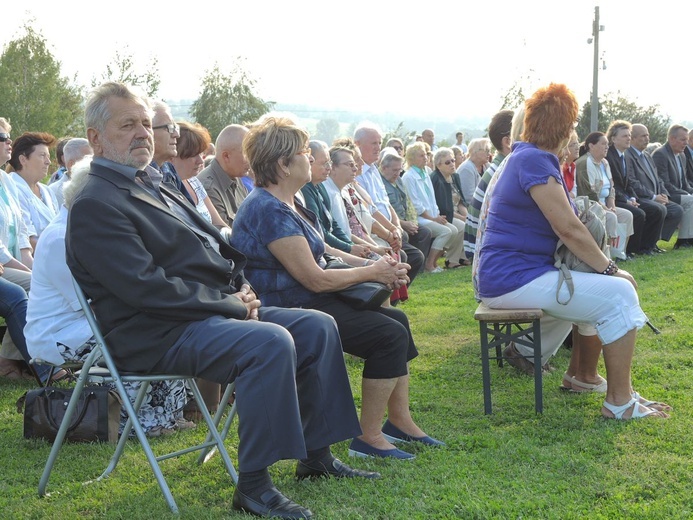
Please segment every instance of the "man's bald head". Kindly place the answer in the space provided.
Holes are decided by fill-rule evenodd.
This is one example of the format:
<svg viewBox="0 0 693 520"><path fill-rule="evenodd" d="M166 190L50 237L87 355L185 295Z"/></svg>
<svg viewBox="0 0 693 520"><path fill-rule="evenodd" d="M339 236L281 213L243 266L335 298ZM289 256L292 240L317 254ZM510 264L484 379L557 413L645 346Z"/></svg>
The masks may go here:
<svg viewBox="0 0 693 520"><path fill-rule="evenodd" d="M232 124L224 128L218 136L215 144L216 150L215 158L230 177L242 177L248 175L249 168L249 164L243 155L242 148L242 144L248 129L241 125Z"/></svg>
<svg viewBox="0 0 693 520"><path fill-rule="evenodd" d="M640 152L644 151L649 143L650 139L648 128L644 125L640 124L633 124L631 130L631 146L640 151Z"/></svg>

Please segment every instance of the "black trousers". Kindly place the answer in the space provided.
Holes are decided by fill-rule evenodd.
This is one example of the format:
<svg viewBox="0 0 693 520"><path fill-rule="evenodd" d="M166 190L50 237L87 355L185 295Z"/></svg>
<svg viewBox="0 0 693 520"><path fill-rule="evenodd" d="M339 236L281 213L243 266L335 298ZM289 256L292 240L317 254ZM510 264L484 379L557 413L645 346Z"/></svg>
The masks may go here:
<svg viewBox="0 0 693 520"><path fill-rule="evenodd" d="M667 213L667 208L662 204L650 200L638 199L639 208L645 212L645 221L640 246L640 250L652 250L662 235L662 231Z"/></svg>
<svg viewBox="0 0 693 520"><path fill-rule="evenodd" d="M429 254L433 238L430 229L420 226L416 234L411 235L403 231L403 240L420 251L423 255L423 259L419 270L414 274L418 274L423 268L425 261L425 259ZM412 274L410 273L410 279Z"/></svg>
<svg viewBox="0 0 693 520"><path fill-rule="evenodd" d="M425 259L423 253L418 248L403 240L402 245L402 249L403 255L401 255L403 261L408 263L411 267L411 268L408 274L411 284L424 265Z"/></svg>
<svg viewBox="0 0 693 520"><path fill-rule="evenodd" d="M645 211L637 207L635 207L627 203L617 201L616 206L627 210L633 214L633 220L634 232L628 242L626 253L633 254L642 250L642 240L646 219L646 215Z"/></svg>
<svg viewBox="0 0 693 520"><path fill-rule="evenodd" d="M407 374L407 362L418 355L413 339L406 314L395 308L379 308L375 311L357 311L331 294L320 294L305 306L327 313L335 319L342 342L342 347L345 352L364 359L363 377L373 379L385 379L399 377Z"/></svg>

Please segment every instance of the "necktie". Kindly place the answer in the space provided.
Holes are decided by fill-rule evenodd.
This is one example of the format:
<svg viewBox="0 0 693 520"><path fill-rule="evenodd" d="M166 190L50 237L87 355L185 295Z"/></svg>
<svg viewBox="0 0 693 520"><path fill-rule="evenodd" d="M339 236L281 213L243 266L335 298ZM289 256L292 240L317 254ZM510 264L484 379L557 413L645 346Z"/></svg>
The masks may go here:
<svg viewBox="0 0 693 520"><path fill-rule="evenodd" d="M625 155L623 154L621 155L622 169L622 174L625 179L626 176L626 166Z"/></svg>
<svg viewBox="0 0 693 520"><path fill-rule="evenodd" d="M159 199L160 201L165 202L165 200L159 189L153 182L148 173L142 170L138 170L135 175L136 181L143 185L147 192L149 192L153 196Z"/></svg>
<svg viewBox="0 0 693 520"><path fill-rule="evenodd" d="M680 183L682 187L684 184L684 172L682 164L680 155L676 155L677 162L680 178Z"/></svg>

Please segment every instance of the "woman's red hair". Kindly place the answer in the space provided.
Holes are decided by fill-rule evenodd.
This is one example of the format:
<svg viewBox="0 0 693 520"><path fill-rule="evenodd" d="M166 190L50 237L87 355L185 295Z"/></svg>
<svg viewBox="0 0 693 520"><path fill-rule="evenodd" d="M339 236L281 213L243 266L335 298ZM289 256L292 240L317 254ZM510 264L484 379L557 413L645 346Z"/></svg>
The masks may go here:
<svg viewBox="0 0 693 520"><path fill-rule="evenodd" d="M558 150L562 145L569 138L578 115L579 109L578 103L574 94L566 85L553 83L546 87L543 87L536 91L525 103L526 112L524 118L524 129L521 137L523 141L537 145L541 149L552 151Z"/></svg>

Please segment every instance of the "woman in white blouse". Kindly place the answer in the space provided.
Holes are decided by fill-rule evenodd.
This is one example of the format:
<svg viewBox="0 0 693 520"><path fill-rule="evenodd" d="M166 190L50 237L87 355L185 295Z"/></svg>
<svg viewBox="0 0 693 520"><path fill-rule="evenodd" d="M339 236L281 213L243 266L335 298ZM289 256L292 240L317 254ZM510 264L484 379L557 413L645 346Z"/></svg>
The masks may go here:
<svg viewBox="0 0 693 520"><path fill-rule="evenodd" d="M18 191L16 185L4 171L0 168L0 263L3 267L2 279L21 286L25 292L29 292L33 259L32 249L27 230L22 217L22 213L18 200ZM32 378L31 374L25 370L21 361L25 356L19 352L10 334L5 334L0 351L0 376L15 378ZM10 136L11 126L5 118L0 117L0 167L11 160L13 148L13 143ZM23 337L17 340L23 343Z"/></svg>
<svg viewBox="0 0 693 520"><path fill-rule="evenodd" d="M18 188L18 198L22 211L23 219L28 231L32 248L35 248L37 240L43 230L57 214L58 208L58 203L51 191L40 181L47 176L50 165L50 154L49 147L55 143L55 138L49 134L43 133L28 132L23 134L14 142L10 164L14 170L12 178Z"/></svg>
<svg viewBox="0 0 693 520"><path fill-rule="evenodd" d="M442 256L444 249L453 250L458 250L463 238L463 234L441 214L437 205L433 186L426 168L427 155L424 143L416 142L407 147L405 157L408 168L402 178L415 210L418 216L418 225L427 227L432 232L433 242L425 264L425 271L431 273L438 273L443 270L436 265L438 259ZM455 264L459 259L451 259Z"/></svg>

